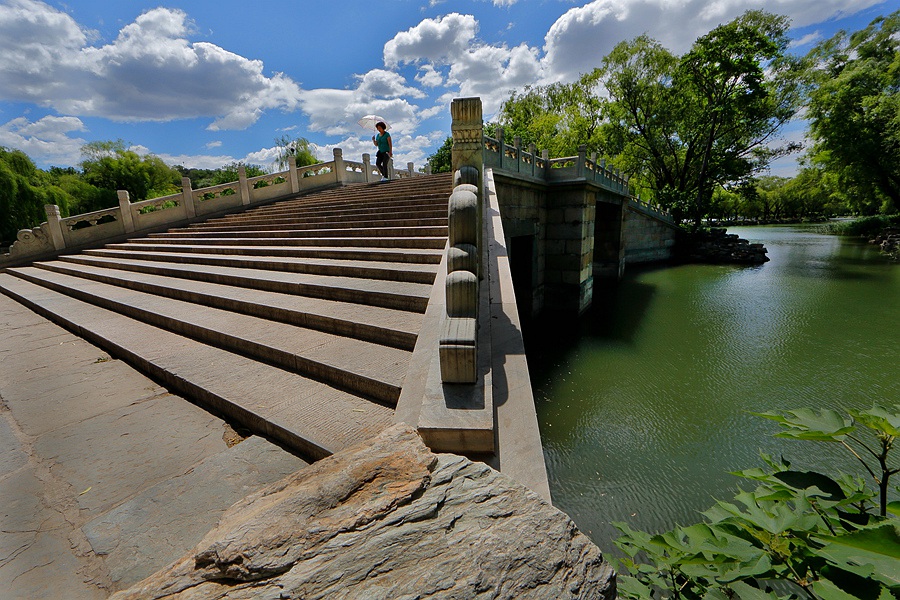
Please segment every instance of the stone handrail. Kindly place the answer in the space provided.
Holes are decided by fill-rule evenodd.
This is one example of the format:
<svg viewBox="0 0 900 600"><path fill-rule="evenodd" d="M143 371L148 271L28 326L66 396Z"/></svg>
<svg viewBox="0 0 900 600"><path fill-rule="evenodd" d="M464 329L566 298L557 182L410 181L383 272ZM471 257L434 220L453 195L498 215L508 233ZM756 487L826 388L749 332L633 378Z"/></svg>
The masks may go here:
<svg viewBox="0 0 900 600"><path fill-rule="evenodd" d="M448 237L445 315L439 347L442 382L447 383L474 383L477 379L476 365L478 308L479 300L479 276L482 270L480 237L481 207L478 182L479 174L475 167L463 166L453 174L455 186L448 203Z"/></svg>
<svg viewBox="0 0 900 600"><path fill-rule="evenodd" d="M579 155L550 159L548 151L544 150L539 157L533 143L526 149L521 148L521 138L517 136L512 146L505 143L503 128L498 128L497 139L483 135L484 164L500 171L511 172L548 182L584 181L626 197L631 205L638 206L653 211L662 218L671 218L668 212L660 206L641 200L630 187L628 176L618 170L608 166L605 159L598 160L596 152L587 157L585 146L579 147Z"/></svg>
<svg viewBox="0 0 900 600"><path fill-rule="evenodd" d="M483 211L482 197L483 143L482 105L479 98L453 99L451 106L452 124L452 167L454 171L454 189L448 204L448 237L445 311L439 344L439 352L441 379L443 383L475 383L478 378L478 326L479 282L484 274L482 233Z"/></svg>
<svg viewBox="0 0 900 600"><path fill-rule="evenodd" d="M248 178L243 167L239 168L238 181L192 190L189 178L182 178L182 192L175 194L132 203L126 191L118 191L119 206L63 218L57 205L46 205L47 221L32 229L22 229L7 254L0 255L0 267L13 266L52 257L64 251L100 245L143 233L164 229L216 214L273 201L299 193L349 183L362 183L378 181L382 175L372 165L369 154L363 154L363 162L344 161L341 149L335 148L333 161L300 167L296 166L294 157L289 157L289 170ZM409 163L406 170L394 171L391 163L391 178L403 178L422 175L414 170L413 163Z"/></svg>
<svg viewBox="0 0 900 600"><path fill-rule="evenodd" d="M108 208L60 219L60 223L65 230L72 231L78 230L84 228L77 226L82 225L85 227L96 226L105 218L109 222L118 219L119 208Z"/></svg>
<svg viewBox="0 0 900 600"><path fill-rule="evenodd" d="M133 212L144 214L178 207L183 202L183 195L181 193L155 198L133 203L131 205ZM171 206L166 206L168 204Z"/></svg>

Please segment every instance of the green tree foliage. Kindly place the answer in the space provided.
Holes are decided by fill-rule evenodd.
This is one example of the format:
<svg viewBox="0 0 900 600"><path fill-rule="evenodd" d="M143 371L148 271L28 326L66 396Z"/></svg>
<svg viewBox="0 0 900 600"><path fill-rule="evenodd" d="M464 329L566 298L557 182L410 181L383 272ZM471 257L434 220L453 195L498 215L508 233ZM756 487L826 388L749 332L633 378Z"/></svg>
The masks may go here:
<svg viewBox="0 0 900 600"><path fill-rule="evenodd" d="M117 205L116 191L111 189L101 189L85 181L81 173L71 174L65 173L53 177L54 184L68 194L68 201L66 206L60 205L62 215L67 216L87 213Z"/></svg>
<svg viewBox="0 0 900 600"><path fill-rule="evenodd" d="M647 35L619 44L603 61L602 66L571 84L554 84L514 93L501 107L498 124L503 127L507 144L517 135L525 146L531 143L555 156L574 156L580 146L611 158L610 162L630 175L632 184L653 194L659 203L671 209L676 217L691 220L696 227L713 208L715 192L724 198L716 189L738 183L765 168L771 161L797 149L796 144L771 145L781 126L795 114L799 99L801 62L788 55L787 18L761 11L751 11L699 38L686 55L676 56Z"/></svg>
<svg viewBox="0 0 900 600"><path fill-rule="evenodd" d="M239 167L244 166L248 177L253 177L265 174L269 171L258 165L247 164L240 161L236 161L228 164L216 169L211 169L189 168L181 166L174 167L180 172L182 177L188 177L191 181L192 189L199 189L225 183L229 183L238 180L238 171Z"/></svg>
<svg viewBox="0 0 900 600"><path fill-rule="evenodd" d="M450 172L452 168L452 137L448 136L438 150L428 158L428 162L431 167L431 173L437 173Z"/></svg>
<svg viewBox="0 0 900 600"><path fill-rule="evenodd" d="M158 157L151 155L142 156L128 149L122 140L92 142L82 147L83 160L81 164L84 180L95 187L108 191L127 190L133 202L150 198L176 193L180 190L180 173L167 165Z"/></svg>
<svg viewBox="0 0 900 600"><path fill-rule="evenodd" d="M782 430L778 437L842 445L862 464L865 477L843 474L833 477L818 472L793 470L789 462L762 455L766 466L734 473L758 486L752 492L740 491L733 502L719 501L703 514L705 522L656 535L636 531L623 524L616 525L624 535L615 543L627 556L620 561L619 594L622 599L639 598L785 600L892 600L900 590L900 502L888 502L889 477L900 472L896 458L889 453L900 432L900 405L889 408L877 406L865 411L849 411L849 417L832 410L804 409L759 415L780 423ZM876 485L875 491L868 486L866 477Z"/></svg>
<svg viewBox="0 0 900 600"><path fill-rule="evenodd" d="M598 72L582 76L577 82L567 84L559 83L541 87L526 87L522 93L514 92L501 108L497 125L503 127L506 144L512 144L514 138L519 137L524 148L533 143L538 150L548 150L552 157L571 156L577 154L579 146L585 145L589 152L603 152L603 144L600 129L603 117L601 110L603 102L599 94Z"/></svg>
<svg viewBox="0 0 900 600"><path fill-rule="evenodd" d="M302 137L292 138L286 134L275 140L276 145L278 149L278 156L275 162L280 171L287 170L289 156L294 156L297 167L317 164L320 162L312 149L308 140Z"/></svg>
<svg viewBox="0 0 900 600"><path fill-rule="evenodd" d="M865 214L896 212L900 207L900 10L887 16L876 19L866 28L849 35L843 31L816 46L807 57L810 88L808 114L811 124L810 132L816 141L812 158L840 178L842 185L855 189L850 199L856 211Z"/></svg>
<svg viewBox="0 0 900 600"><path fill-rule="evenodd" d="M618 45L605 59L599 73L611 99L605 106L609 120L606 126L610 152L621 154L621 164L628 172L647 172L650 186L660 202L698 227L710 208L715 187L742 180L767 166L772 160L797 149L790 144L774 149L768 146L781 127L795 114L798 104L798 62L786 55L788 19L761 11L750 11L698 39L688 53L678 58L646 35Z"/></svg>
<svg viewBox="0 0 900 600"><path fill-rule="evenodd" d="M20 151L0 147L0 241L7 243L14 241L19 230L34 227L45 219L44 204L58 204L64 209L68 209L69 195L63 190L45 182L45 173L36 168L34 164L26 154Z"/></svg>
<svg viewBox="0 0 900 600"><path fill-rule="evenodd" d="M224 165L212 172L209 178L201 187L205 187L235 182L239 180L239 168L244 167L246 176L249 178L267 174L268 171L259 165L246 164L241 161L237 161Z"/></svg>

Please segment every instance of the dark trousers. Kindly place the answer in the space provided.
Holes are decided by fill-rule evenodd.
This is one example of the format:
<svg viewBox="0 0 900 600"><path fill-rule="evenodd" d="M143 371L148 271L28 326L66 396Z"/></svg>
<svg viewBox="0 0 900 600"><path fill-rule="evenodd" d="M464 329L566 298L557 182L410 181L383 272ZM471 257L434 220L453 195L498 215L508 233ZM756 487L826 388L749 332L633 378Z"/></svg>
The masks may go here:
<svg viewBox="0 0 900 600"><path fill-rule="evenodd" d="M384 178L388 178L388 164L390 157L387 153L379 151L376 154L376 166L381 173Z"/></svg>

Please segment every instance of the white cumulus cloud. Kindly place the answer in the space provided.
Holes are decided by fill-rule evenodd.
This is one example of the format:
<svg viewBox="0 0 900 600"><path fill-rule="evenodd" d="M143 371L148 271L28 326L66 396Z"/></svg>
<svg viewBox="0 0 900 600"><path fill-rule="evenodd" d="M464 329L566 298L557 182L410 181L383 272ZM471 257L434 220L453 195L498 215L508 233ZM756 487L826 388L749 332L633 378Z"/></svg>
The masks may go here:
<svg viewBox="0 0 900 600"><path fill-rule="evenodd" d="M81 137L71 137L72 133L78 134L87 131L84 123L76 117L67 117L47 116L33 122L25 117L15 118L0 126L0 145L21 150L34 159L39 157L43 162L61 165L74 165L81 161L81 148L87 141Z"/></svg>
<svg viewBox="0 0 900 600"><path fill-rule="evenodd" d="M481 96L486 114L495 111L512 90L537 82L542 78L539 50L524 43L509 49L506 45L491 45L477 40L478 24L474 16L454 13L442 17L424 20L414 27L399 33L384 45L384 63L390 67L408 64L419 65L419 74L415 79L423 86L443 86L455 88L461 96ZM438 71L438 67L450 67L445 81Z"/></svg>
<svg viewBox="0 0 900 600"><path fill-rule="evenodd" d="M356 91L360 97L371 98L379 97L384 98L395 98L405 96L416 98L423 98L427 95L419 89L408 86L405 78L396 72L379 69L375 69L363 75L356 77L361 81Z"/></svg>
<svg viewBox="0 0 900 600"><path fill-rule="evenodd" d="M695 40L712 29L739 16L748 10L765 10L790 17L793 27L800 27L837 17L855 13L869 7L884 3L884 0L780 0L776 3L764 0L615 0L595 0L582 6L570 9L553 24L545 36L543 65L547 80L570 81L600 65L602 60L618 42L632 39L644 33L659 41L673 52L680 54L688 50Z"/></svg>
<svg viewBox="0 0 900 600"><path fill-rule="evenodd" d="M434 19L426 19L404 32L400 32L384 46L384 64L390 68L406 63L430 62L434 63L451 61L463 53L474 39L477 32L477 23L474 16L453 13Z"/></svg>
<svg viewBox="0 0 900 600"><path fill-rule="evenodd" d="M175 119L205 117L213 118L210 130L243 129L254 123L264 111L274 109L289 110L297 109L300 87L282 74L266 76L262 61L247 59L213 44L188 40L194 28L184 11L159 7L145 12L133 22L123 27L113 42L100 46L88 46L88 36L70 16L38 0L8 0L0 9L0 99L31 102L75 116L96 116L125 121L167 121Z"/></svg>

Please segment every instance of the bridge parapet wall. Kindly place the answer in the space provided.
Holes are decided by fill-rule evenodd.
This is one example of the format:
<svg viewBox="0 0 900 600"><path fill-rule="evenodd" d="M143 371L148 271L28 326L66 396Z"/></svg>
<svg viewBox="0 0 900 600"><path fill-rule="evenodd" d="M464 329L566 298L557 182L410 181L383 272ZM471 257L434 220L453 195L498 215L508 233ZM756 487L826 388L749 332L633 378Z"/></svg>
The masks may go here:
<svg viewBox="0 0 900 600"><path fill-rule="evenodd" d="M681 230L672 227L669 222L656 218L653 214L643 210L639 206L629 205L628 210L624 211L623 238L624 264L638 264L664 261L672 258L675 245Z"/></svg>
<svg viewBox="0 0 900 600"><path fill-rule="evenodd" d="M265 204L297 194L346 184L376 181L382 176L371 163L369 155L364 153L362 162L344 160L341 148L335 148L333 161L297 168L293 155L288 158L289 168L285 171L247 178L242 167L237 181L194 190L188 178L182 178L182 191L168 196L131 203L127 192L119 190L119 206L62 218L58 205L45 205L47 221L32 229L21 229L8 254L0 254L0 268L15 266L52 258L59 254L121 241L127 238L185 225L247 207ZM391 170L393 178L405 178L420 175L409 162L407 170Z"/></svg>

